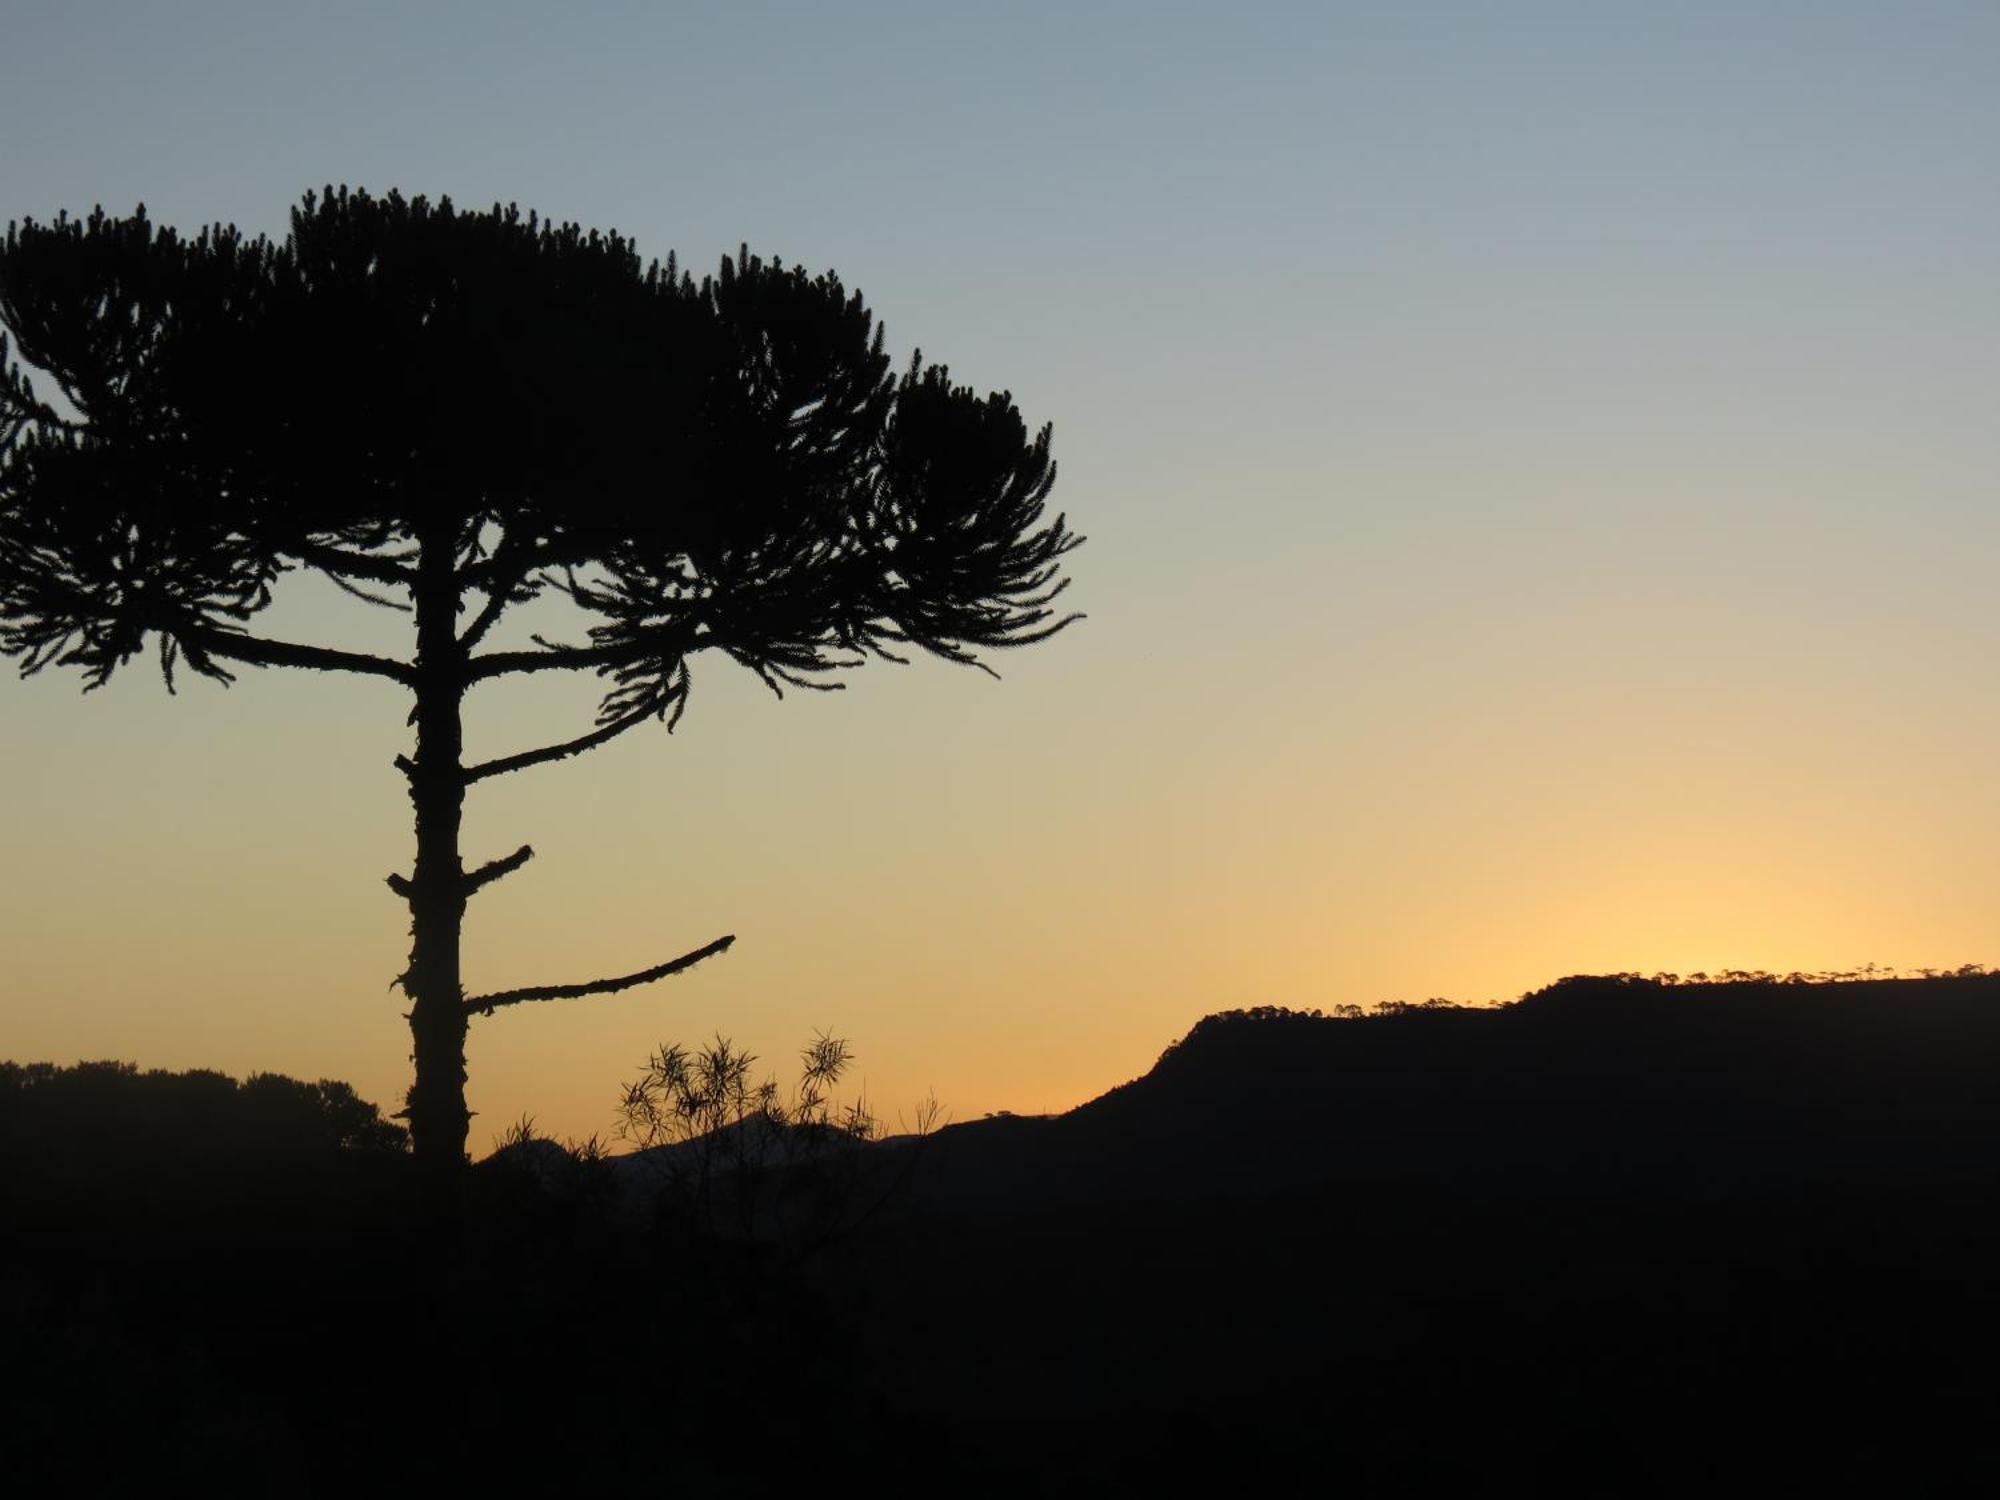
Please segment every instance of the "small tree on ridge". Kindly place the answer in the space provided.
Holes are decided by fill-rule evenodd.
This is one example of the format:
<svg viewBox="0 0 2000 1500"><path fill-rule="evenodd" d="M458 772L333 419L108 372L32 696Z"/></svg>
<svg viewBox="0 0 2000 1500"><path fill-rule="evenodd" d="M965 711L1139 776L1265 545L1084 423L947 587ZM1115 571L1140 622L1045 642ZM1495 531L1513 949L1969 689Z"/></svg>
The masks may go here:
<svg viewBox="0 0 2000 1500"><path fill-rule="evenodd" d="M717 652L772 687L834 688L826 673L913 649L979 666L978 652L1045 640L1076 617L1055 614L1061 558L1081 540L1043 509L1055 476L1047 427L1031 436L1007 394L979 396L920 359L896 374L870 311L837 280L741 253L699 283L674 263L643 265L629 240L496 207L488 212L345 189L305 196L282 243L216 226L188 239L135 215L10 224L0 258L0 646L27 673L75 666L91 690L150 645L171 690L178 667L226 683L235 665L349 672L385 679L412 695L413 753L397 759L415 809L415 866L388 881L411 909L412 949L400 982L410 998L415 1072L406 1110L418 1158L438 1166L465 1159L464 1041L470 1017L519 1003L609 993L668 976L730 946L729 936L632 975L465 996L459 938L468 898L529 860L530 847L467 870L458 847L464 794L484 780L580 754L651 720L673 725L687 704L692 658ZM594 672L607 683L597 720L574 737L468 764L460 724L464 696L495 679L551 671ZM408 659L272 638L249 628L284 573L309 569L415 625ZM484 643L503 614L554 593L589 620L584 639L499 650Z"/></svg>

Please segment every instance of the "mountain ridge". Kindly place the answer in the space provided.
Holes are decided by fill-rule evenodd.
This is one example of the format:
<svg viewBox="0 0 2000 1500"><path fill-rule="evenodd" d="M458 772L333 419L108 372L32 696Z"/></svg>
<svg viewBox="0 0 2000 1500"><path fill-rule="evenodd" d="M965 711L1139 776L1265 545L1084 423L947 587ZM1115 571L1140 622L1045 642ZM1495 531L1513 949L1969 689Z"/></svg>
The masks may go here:
<svg viewBox="0 0 2000 1500"><path fill-rule="evenodd" d="M1359 1180L1428 1183L1462 1192L1585 1193L1750 1194L1834 1179L1937 1179L1975 1177L2000 1155L2000 977L1978 969L1936 977L1675 982L1626 975L1570 977L1499 1007L1416 1006L1332 1016L1270 1008L1205 1016L1146 1073L1056 1117L993 1119L945 1128L927 1146L919 1196L956 1207L1316 1191Z"/></svg>

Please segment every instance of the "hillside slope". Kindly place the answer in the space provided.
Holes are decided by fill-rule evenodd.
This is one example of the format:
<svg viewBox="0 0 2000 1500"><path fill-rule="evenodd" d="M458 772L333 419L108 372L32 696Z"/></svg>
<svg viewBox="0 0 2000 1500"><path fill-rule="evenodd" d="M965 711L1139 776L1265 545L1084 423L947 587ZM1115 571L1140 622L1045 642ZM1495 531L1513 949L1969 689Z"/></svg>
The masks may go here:
<svg viewBox="0 0 2000 1500"><path fill-rule="evenodd" d="M1365 1182L1429 1187L1458 1194L1736 1197L1862 1184L1973 1188L1991 1181L2000 1151L2000 975L1974 973L1926 979L1678 984L1626 977L1568 979L1501 1008L1429 1006L1346 1019L1273 1010L1209 1016L1166 1052L1150 1072L1055 1120L991 1120L945 1131L930 1145L920 1183L931 1200L966 1208L1309 1192Z"/></svg>

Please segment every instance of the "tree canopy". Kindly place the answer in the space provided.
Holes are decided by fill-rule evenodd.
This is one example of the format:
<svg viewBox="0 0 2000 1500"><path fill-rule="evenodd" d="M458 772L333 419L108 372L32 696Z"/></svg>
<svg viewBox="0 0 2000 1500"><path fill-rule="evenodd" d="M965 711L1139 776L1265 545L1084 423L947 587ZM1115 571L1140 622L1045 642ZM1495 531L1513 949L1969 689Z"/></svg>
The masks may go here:
<svg viewBox="0 0 2000 1500"><path fill-rule="evenodd" d="M1079 538L1042 512L1055 475L1047 427L1031 438L1009 395L978 396L920 357L896 374L872 313L839 279L741 253L698 282L669 259L644 265L631 241L499 207L486 212L343 189L305 197L282 243L216 226L186 238L137 214L10 225L0 264L0 308L14 360L0 356L0 646L31 672L55 662L80 668L95 687L154 639L163 665L227 679L231 663L339 668L407 680L407 665L319 647L256 641L245 628L283 573L303 566L367 593L415 585L415 550L430 534L448 537L458 582L485 602L464 637L474 646L502 611L546 585L589 613L589 643L479 659L474 678L568 666L606 675L605 719L677 713L696 651L719 650L778 687L820 682L832 669L911 647L962 662L1060 629L1058 560ZM47 398L29 372L43 373L63 401Z"/></svg>
<svg viewBox="0 0 2000 1500"><path fill-rule="evenodd" d="M353 672L389 680L414 694L415 755L399 757L415 810L416 866L387 883L409 903L416 1076L407 1112L418 1157L440 1164L463 1161L463 1041L468 1018L514 1004L612 992L667 976L729 946L730 936L633 974L464 996L458 944L467 898L528 861L531 847L467 871L458 851L463 797L474 783L587 751L652 719L674 724L688 703L692 658L718 652L772 687L834 687L837 670L918 652L983 667L982 652L1038 642L1066 627L1060 560L1082 540L1044 509L1055 478L1048 427L1031 435L1007 393L980 395L916 355L899 374L871 311L837 279L741 251L699 282L674 261L643 263L630 240L498 206L487 212L343 188L305 196L281 242L215 226L189 237L135 214L9 224L0 261L0 643L25 674L71 666L94 689L151 646L170 690L180 669L225 682L243 665ZM570 737L467 764L461 700L492 679L553 670L587 671L604 679L597 720ZM413 621L414 651L406 658L264 635L253 627L283 576L305 570ZM495 648L488 635L508 611L550 595L581 611L580 638Z"/></svg>

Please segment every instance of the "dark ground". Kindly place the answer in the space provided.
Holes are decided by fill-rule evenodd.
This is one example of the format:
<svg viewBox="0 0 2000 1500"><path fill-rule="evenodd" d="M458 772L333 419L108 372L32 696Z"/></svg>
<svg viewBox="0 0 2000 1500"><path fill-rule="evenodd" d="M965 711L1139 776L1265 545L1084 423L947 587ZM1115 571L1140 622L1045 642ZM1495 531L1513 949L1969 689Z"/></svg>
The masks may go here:
<svg viewBox="0 0 2000 1500"><path fill-rule="evenodd" d="M856 1482L878 1493L1486 1493L1519 1488L1598 1495L1985 1491L2000 1481L2000 978L1703 986L1572 980L1500 1011L1420 1010L1353 1021L1264 1013L1205 1021L1146 1077L1056 1121L994 1120L943 1132L904 1174L899 1147L876 1148L855 1203L901 1184L887 1207L813 1255L619 1217L579 1185L553 1192L497 1167L477 1170L448 1208L425 1195L406 1158L365 1142L243 1146L241 1120L186 1130L100 1128L1 1090L6 1202L1 1333L13 1377L0 1461L33 1492L396 1493L443 1483L508 1494L607 1482L704 1494L761 1494Z"/></svg>

